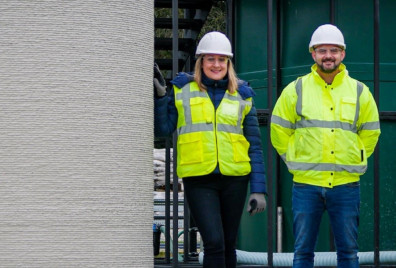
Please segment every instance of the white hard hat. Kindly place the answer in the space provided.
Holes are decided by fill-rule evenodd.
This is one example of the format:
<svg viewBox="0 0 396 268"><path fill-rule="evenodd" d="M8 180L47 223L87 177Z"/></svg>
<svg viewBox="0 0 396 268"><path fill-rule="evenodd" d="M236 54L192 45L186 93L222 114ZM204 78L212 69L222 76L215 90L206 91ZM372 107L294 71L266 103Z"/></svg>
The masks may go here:
<svg viewBox="0 0 396 268"><path fill-rule="evenodd" d="M231 48L231 44L229 40L224 34L219 32L214 31L206 34L202 37L197 47L196 53L196 57L202 54L214 54L225 55L231 57L233 57L232 49Z"/></svg>
<svg viewBox="0 0 396 268"><path fill-rule="evenodd" d="M344 40L343 34L341 32L336 26L329 24L325 24L320 26L316 29L312 35L311 40L309 44L309 52L312 52L315 46L324 44L328 44L337 45L345 49L346 47Z"/></svg>

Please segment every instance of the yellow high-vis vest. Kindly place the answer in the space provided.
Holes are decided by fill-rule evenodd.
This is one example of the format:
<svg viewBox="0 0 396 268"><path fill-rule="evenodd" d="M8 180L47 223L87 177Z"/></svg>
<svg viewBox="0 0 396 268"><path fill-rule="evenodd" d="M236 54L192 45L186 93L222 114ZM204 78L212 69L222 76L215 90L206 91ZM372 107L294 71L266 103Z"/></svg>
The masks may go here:
<svg viewBox="0 0 396 268"><path fill-rule="evenodd" d="M178 113L177 132L178 136L177 143L177 175L180 177L188 177L206 175L214 171L218 163L220 171L223 175L240 176L249 174L251 170L250 159L248 155L249 144L243 134L243 121L245 117L249 112L252 106L252 102L251 98L243 100L238 92L231 94L227 89L219 106L216 110L207 92L201 92L196 82L190 82L182 88L178 88L174 85L175 103Z"/></svg>
<svg viewBox="0 0 396 268"><path fill-rule="evenodd" d="M374 150L380 134L380 126L377 106L367 86L349 76L344 64L340 64L340 71L330 86L316 72L317 65L312 65L312 72L289 84L283 91L274 108L271 120L271 141L293 175L293 181L330 188L339 185L359 181L360 175L364 174L367 168L367 159Z"/></svg>

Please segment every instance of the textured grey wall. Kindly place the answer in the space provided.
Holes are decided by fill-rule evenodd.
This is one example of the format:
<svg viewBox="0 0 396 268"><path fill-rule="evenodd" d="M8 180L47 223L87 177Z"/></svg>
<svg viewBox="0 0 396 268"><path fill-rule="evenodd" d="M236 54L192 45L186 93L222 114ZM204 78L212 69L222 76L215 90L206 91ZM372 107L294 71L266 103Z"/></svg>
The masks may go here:
<svg viewBox="0 0 396 268"><path fill-rule="evenodd" d="M151 224L153 219L152 199L152 142L152 81L154 10L153 0L97 1L88 0L58 1L2 0L0 4L0 267L153 267Z"/></svg>

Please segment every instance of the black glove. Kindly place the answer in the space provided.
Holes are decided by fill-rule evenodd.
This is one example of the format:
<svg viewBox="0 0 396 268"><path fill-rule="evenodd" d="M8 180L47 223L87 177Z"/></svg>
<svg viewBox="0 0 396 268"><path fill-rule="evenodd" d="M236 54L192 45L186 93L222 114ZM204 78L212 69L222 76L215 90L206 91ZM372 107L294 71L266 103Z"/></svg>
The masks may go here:
<svg viewBox="0 0 396 268"><path fill-rule="evenodd" d="M154 86L154 91L156 96L161 97L166 95L166 82L157 64L158 63L154 63L154 80L153 78Z"/></svg>

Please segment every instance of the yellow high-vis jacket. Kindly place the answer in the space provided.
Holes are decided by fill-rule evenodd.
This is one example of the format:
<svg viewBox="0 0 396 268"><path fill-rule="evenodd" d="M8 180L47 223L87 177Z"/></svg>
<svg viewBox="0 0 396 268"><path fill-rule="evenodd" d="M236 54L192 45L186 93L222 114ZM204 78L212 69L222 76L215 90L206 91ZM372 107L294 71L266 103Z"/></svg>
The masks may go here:
<svg viewBox="0 0 396 268"><path fill-rule="evenodd" d="M227 89L219 106L216 110L207 92L200 91L196 82L191 82L186 84L182 89L174 86L175 104L178 112L177 131L178 135L177 146L177 173L179 177L187 177L205 175L209 174L214 171L218 162L220 171L224 175L237 176L248 175L251 171L250 159L248 153L249 147L249 143L243 135L243 122L245 117L252 108L252 98L243 99L238 92L231 94Z"/></svg>
<svg viewBox="0 0 396 268"><path fill-rule="evenodd" d="M318 75L316 63L311 68L311 72L291 83L284 89L274 108L271 120L271 142L293 175L293 181L318 186L331 188L338 185L359 181L360 175L364 174L367 169L367 158L373 153L380 134L380 126L377 106L367 86L349 76L344 64L340 64L340 72L336 75L333 84L329 85Z"/></svg>

